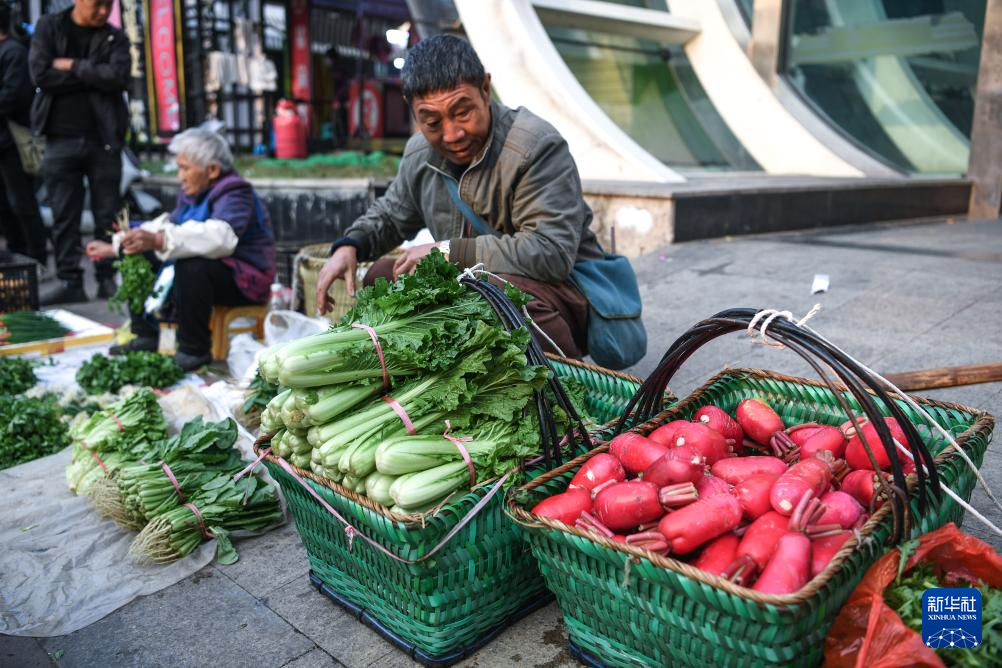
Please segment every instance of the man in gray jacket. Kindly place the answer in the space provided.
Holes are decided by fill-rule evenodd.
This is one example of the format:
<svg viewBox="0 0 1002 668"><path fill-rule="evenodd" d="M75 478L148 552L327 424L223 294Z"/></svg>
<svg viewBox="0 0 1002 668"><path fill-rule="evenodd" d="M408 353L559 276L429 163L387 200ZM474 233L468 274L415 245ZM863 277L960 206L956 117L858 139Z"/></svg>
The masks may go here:
<svg viewBox="0 0 1002 668"><path fill-rule="evenodd" d="M394 278L413 269L423 256L436 247L461 269L480 264L536 297L528 306L529 314L564 354L578 359L587 353L588 301L568 279L576 261L602 259L603 252L590 228L593 213L584 201L579 176L565 140L553 126L524 108L510 109L491 99L490 80L472 47L460 38L442 35L423 40L409 53L402 72L403 92L421 132L409 139L397 176L386 193L332 245L332 255L318 275L317 301L322 313L330 309L328 290L335 279L344 278L349 292L353 295L358 260L376 260L427 226L436 242L412 247L395 259L378 261L366 277L368 283L376 274Z"/></svg>

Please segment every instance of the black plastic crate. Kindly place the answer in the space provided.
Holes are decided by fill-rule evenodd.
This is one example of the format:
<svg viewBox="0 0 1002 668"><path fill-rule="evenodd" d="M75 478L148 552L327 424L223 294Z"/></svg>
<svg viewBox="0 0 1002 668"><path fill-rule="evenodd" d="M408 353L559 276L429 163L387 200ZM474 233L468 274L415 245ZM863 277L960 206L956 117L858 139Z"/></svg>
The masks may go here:
<svg viewBox="0 0 1002 668"><path fill-rule="evenodd" d="M30 258L8 251L0 250L0 313L22 311L37 311L39 307L38 280L37 263Z"/></svg>

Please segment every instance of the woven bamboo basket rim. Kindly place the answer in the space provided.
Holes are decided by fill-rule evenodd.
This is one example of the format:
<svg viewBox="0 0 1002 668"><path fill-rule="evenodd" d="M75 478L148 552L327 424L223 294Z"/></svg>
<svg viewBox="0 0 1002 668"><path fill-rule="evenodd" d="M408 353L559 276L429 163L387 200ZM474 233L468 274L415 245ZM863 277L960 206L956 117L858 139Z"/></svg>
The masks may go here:
<svg viewBox="0 0 1002 668"><path fill-rule="evenodd" d="M599 534L533 515L516 502L520 492L528 491L579 467L591 457L608 450L608 443L604 443L594 449L557 468L543 474L508 495L506 512L513 521L530 528L548 528L586 539L607 548L627 554L630 561L643 559L658 567L678 573L704 584L757 604L790 607L805 604L827 584L860 543L859 538L868 539L891 511L891 504L885 504L871 515L866 524L845 543L819 575L813 578L798 592L782 595L764 594L739 585L686 563L640 548L608 539ZM637 433L650 431L699 401L714 384L726 378L756 378L816 387L831 391L832 387L824 382L751 368L736 368L722 370L677 404L663 411L650 420L628 430ZM961 449L977 433L990 429L994 424L994 418L987 412L952 402L946 402L909 395L918 405L970 413L975 420L974 425L954 438ZM937 466L959 456L949 448L934 458ZM913 489L917 480L914 474L907 477L909 489ZM839 382L832 386L841 393L849 389ZM901 395L889 392L890 399L900 399Z"/></svg>
<svg viewBox="0 0 1002 668"><path fill-rule="evenodd" d="M285 462L299 475L329 489L339 495L408 528L424 528L428 518L440 512L445 506L424 513L406 514L398 513L325 477L316 475L313 471L294 466L291 462ZM562 364L640 384L644 382L639 377L607 369L572 359L546 353L548 358ZM254 453L260 456L263 449L271 441L271 435L262 435L257 438L254 444ZM618 418L594 428L594 432L612 428L618 422ZM496 477L480 483L472 489L467 491L466 494L482 488L500 479ZM263 459L278 466L278 458L269 453Z"/></svg>
<svg viewBox="0 0 1002 668"><path fill-rule="evenodd" d="M296 260L298 264L304 265L311 269L321 269L331 255L330 250L331 242L322 242L304 246L296 253ZM383 255L391 257L397 256L403 253L404 249L398 246ZM358 265L371 265L373 262L359 262Z"/></svg>

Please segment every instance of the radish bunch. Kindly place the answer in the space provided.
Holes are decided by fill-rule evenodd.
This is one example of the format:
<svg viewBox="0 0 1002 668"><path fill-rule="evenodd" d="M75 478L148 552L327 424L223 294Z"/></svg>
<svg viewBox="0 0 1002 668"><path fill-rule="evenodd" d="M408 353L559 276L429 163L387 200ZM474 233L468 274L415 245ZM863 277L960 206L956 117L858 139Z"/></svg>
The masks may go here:
<svg viewBox="0 0 1002 668"><path fill-rule="evenodd" d="M690 562L694 566L767 594L795 593L820 572L882 502L880 476L888 480L889 459L874 428L864 419L835 426L810 423L787 426L773 408L760 399L747 399L738 404L734 417L715 405L702 406L690 420L673 420L647 434L623 433L612 439L607 452L593 456L578 470L567 490L543 500L531 512L613 540ZM894 438L904 444L904 432L893 418L884 418ZM865 438L881 471L874 471L859 434Z"/></svg>

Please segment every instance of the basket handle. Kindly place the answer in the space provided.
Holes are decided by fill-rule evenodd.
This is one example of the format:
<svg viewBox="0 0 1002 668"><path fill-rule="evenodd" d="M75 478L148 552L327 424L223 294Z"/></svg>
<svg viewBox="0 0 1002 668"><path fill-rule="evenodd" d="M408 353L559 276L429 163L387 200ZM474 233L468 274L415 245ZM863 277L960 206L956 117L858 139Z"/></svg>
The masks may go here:
<svg viewBox="0 0 1002 668"><path fill-rule="evenodd" d="M910 493L893 438L873 398L874 394L898 421L905 433L908 446L916 461L917 491L920 515L927 510L927 484L937 496L941 496L941 489L932 456L909 419L873 376L840 350L821 337L789 320L772 317L767 320L770 325L769 336L799 355L812 366L851 420L856 418L843 393L847 390L858 403L867 419L872 423L889 457L894 483L893 487L880 477L880 483L892 506L894 517L893 543L900 542L911 519ZM625 428L628 416L634 408L642 420L651 420L659 411L659 398L676 372L694 352L713 339L735 331L747 331L762 318L763 309L736 308L722 311L696 324L678 338L665 353L657 367L631 399L614 431L617 435ZM860 440L875 470L880 470L867 437L860 431ZM844 385L839 386L830 378L824 367L828 367Z"/></svg>

